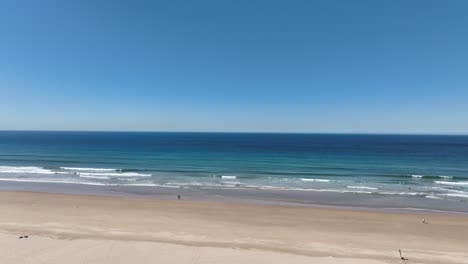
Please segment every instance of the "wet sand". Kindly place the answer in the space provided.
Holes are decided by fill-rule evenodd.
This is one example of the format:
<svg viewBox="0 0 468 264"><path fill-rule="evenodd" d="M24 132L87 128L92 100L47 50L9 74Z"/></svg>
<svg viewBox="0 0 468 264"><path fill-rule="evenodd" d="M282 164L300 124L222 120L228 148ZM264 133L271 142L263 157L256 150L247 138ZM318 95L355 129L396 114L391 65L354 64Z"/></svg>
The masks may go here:
<svg viewBox="0 0 468 264"><path fill-rule="evenodd" d="M63 194L131 197L164 200L173 200L178 193L188 200L195 201L206 201L241 204L274 205L279 205L300 207L327 208L354 209L375 211L424 213L463 214L468 215L468 203L454 199L429 199L422 196L394 195L388 195L353 193L281 190L232 188L173 188L154 186L104 186L58 183L0 181L0 191L14 191L39 192Z"/></svg>

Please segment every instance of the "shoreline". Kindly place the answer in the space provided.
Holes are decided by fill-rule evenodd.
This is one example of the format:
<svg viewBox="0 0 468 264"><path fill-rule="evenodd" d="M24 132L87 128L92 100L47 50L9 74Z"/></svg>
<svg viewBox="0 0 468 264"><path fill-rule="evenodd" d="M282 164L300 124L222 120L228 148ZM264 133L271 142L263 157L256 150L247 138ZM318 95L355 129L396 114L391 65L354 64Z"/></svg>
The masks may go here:
<svg viewBox="0 0 468 264"><path fill-rule="evenodd" d="M121 243L133 247L144 245L157 249L169 245L191 252L201 247L210 256L225 250L233 250L230 254L265 254L260 263L285 263L274 261L275 256L301 256L301 260L293 263L305 263L320 260L327 264L326 259L331 258L329 263L400 263L397 250L402 249L405 255L416 263L466 263L468 239L468 217L459 215L448 215L432 214L424 216L429 224L421 224L421 214L345 210L329 208L314 208L273 205L241 204L208 201L166 200L108 196L36 193L26 192L2 192L0 198L0 243L9 247L14 235L30 235L28 242L46 240L60 249L66 245L72 247L83 244L87 247L95 241L104 243ZM12 253L10 263L22 262L21 256ZM30 245L30 251L38 247L41 243Z"/></svg>
<svg viewBox="0 0 468 264"><path fill-rule="evenodd" d="M345 210L351 210L404 213L427 214L468 215L468 202L439 199L430 199L416 196L384 195L311 191L271 190L254 190L230 188L173 188L157 186L130 186L86 185L62 183L0 181L0 192L7 192L11 191L74 195L89 195L151 199L162 200L174 200L179 193L184 200L220 202L234 204L272 205L313 208L327 208Z"/></svg>

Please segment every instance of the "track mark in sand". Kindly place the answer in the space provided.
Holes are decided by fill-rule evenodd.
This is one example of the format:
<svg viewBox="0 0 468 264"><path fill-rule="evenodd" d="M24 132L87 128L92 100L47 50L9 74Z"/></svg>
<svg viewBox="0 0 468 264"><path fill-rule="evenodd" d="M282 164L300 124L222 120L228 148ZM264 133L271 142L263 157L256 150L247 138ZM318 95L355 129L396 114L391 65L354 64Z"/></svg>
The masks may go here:
<svg viewBox="0 0 468 264"><path fill-rule="evenodd" d="M191 257L190 258L188 262L185 263L189 264L217 264L222 263L219 258L212 256L206 251L202 249L199 249L193 252L193 256Z"/></svg>
<svg viewBox="0 0 468 264"><path fill-rule="evenodd" d="M201 255L196 255L196 256L191 258L189 262L189 264L204 264L206 263L203 258L204 257L199 256Z"/></svg>
<svg viewBox="0 0 468 264"><path fill-rule="evenodd" d="M204 255L202 250L193 250L190 255L192 255L191 256L188 261L187 264L205 264L214 263L208 259L206 255Z"/></svg>
<svg viewBox="0 0 468 264"><path fill-rule="evenodd" d="M106 262L107 262L111 263L112 253L114 248L115 242L116 241L112 241L107 250L105 258Z"/></svg>

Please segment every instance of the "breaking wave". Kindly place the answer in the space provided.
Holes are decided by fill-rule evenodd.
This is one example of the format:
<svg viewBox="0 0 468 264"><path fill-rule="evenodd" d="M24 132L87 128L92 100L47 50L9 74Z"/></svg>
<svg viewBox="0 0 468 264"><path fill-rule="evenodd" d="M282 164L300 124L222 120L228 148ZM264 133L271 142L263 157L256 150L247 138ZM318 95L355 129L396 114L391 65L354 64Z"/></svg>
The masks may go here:
<svg viewBox="0 0 468 264"><path fill-rule="evenodd" d="M59 167L64 170L78 171L95 172L105 172L120 171L120 169L104 168L90 168L72 167Z"/></svg>
<svg viewBox="0 0 468 264"><path fill-rule="evenodd" d="M302 181L311 182L329 182L332 180L326 179L319 179L305 178L301 178Z"/></svg>
<svg viewBox="0 0 468 264"><path fill-rule="evenodd" d="M223 179L235 179L238 177L234 176L224 175L220 177Z"/></svg>
<svg viewBox="0 0 468 264"><path fill-rule="evenodd" d="M460 186L468 186L468 181L458 182L441 181L433 181L437 184L447 185Z"/></svg>
<svg viewBox="0 0 468 264"><path fill-rule="evenodd" d="M42 167L26 166L17 166L19 167L11 166L0 166L0 173L15 173L20 174L24 173L31 174L52 174L56 173L48 169L40 168Z"/></svg>

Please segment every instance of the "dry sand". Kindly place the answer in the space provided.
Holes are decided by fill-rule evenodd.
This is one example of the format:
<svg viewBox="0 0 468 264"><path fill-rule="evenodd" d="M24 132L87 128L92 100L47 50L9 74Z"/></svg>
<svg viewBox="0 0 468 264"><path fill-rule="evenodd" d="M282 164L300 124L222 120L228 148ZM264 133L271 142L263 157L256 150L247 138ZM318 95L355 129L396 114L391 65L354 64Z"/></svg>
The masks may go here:
<svg viewBox="0 0 468 264"><path fill-rule="evenodd" d="M9 192L0 192L0 264L19 263L185 263L332 263L355 264L402 263L468 263L468 216L431 215L306 208L277 206L241 205L208 202L168 201L115 197ZM402 250L408 261L399 260L398 249ZM18 239L22 235L29 235L28 239ZM426 219L428 225L421 222L422 218Z"/></svg>

